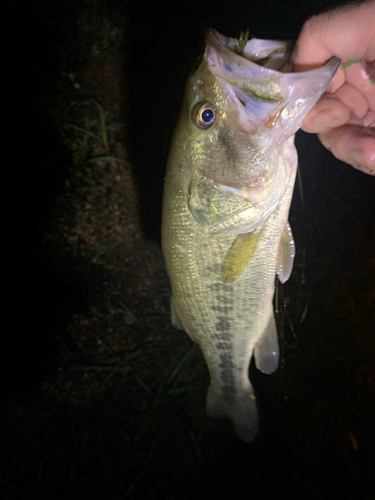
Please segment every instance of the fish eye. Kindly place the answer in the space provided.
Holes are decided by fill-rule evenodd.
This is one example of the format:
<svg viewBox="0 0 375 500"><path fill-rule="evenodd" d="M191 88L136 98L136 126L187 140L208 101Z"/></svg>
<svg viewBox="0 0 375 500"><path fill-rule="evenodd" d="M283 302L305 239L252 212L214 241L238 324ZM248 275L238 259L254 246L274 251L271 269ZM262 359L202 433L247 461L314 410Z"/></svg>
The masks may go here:
<svg viewBox="0 0 375 500"><path fill-rule="evenodd" d="M204 104L199 104L195 109L193 117L193 121L196 126L201 129L206 130L212 126L215 120L215 114L216 110L210 103L206 103Z"/></svg>

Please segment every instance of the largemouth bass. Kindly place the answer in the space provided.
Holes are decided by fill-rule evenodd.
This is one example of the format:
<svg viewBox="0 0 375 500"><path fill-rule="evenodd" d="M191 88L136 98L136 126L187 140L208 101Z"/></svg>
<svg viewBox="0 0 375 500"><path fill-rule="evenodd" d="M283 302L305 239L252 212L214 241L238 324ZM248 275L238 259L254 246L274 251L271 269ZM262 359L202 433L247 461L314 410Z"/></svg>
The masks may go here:
<svg viewBox="0 0 375 500"><path fill-rule="evenodd" d="M203 60L188 82L178 123L171 143L164 188L162 232L162 247L172 288L171 319L174 326L184 331L200 346L209 370L210 382L207 398L207 414L213 417L227 417L233 422L235 432L246 442L253 440L258 432L258 413L254 391L249 379L249 363L254 353L256 367L267 375L277 369L279 350L272 301L274 293L276 272L281 282L285 282L291 274L294 255L294 244L288 218L297 165L294 136L303 118L322 94L337 70L340 61L334 57L322 68L300 73L286 73L291 51L289 43L252 39L239 50L238 41L211 31L207 35Z"/></svg>

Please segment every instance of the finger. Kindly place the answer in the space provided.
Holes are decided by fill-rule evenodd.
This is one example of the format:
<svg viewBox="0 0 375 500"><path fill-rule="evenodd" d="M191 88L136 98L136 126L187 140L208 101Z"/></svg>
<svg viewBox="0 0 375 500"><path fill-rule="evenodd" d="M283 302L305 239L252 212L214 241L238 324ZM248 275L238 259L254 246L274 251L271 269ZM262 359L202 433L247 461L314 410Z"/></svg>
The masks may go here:
<svg viewBox="0 0 375 500"><path fill-rule="evenodd" d="M333 93L340 87L345 83L345 72L339 68L326 90L327 93Z"/></svg>
<svg viewBox="0 0 375 500"><path fill-rule="evenodd" d="M368 103L368 107L373 110L375 110L375 85L363 63L358 63L338 72L345 73L345 78L347 83L361 92L365 97Z"/></svg>
<svg viewBox="0 0 375 500"><path fill-rule="evenodd" d="M363 126L375 128L375 111L369 110L363 118L362 121Z"/></svg>
<svg viewBox="0 0 375 500"><path fill-rule="evenodd" d="M324 146L331 151L335 157L349 164L365 173L375 175L375 130L371 128L363 127L355 125L345 125L319 134L319 138Z"/></svg>
<svg viewBox="0 0 375 500"><path fill-rule="evenodd" d="M351 112L340 100L328 94L324 94L322 97L305 117L302 123L302 128L305 132L314 133L318 133L326 131L332 128L338 127L347 123L351 117Z"/></svg>
<svg viewBox="0 0 375 500"><path fill-rule="evenodd" d="M365 66L365 68L371 79L373 84L375 83L375 60L371 60L373 61L366 61Z"/></svg>
<svg viewBox="0 0 375 500"><path fill-rule="evenodd" d="M375 38L374 34L375 16L375 1L371 0L358 5L351 5L339 8L310 18L303 27L299 36L293 56L293 60L297 70L309 69L323 65L328 59L334 55L345 61L357 59L365 59L372 62L375 58Z"/></svg>
<svg viewBox="0 0 375 500"><path fill-rule="evenodd" d="M368 110L368 103L363 93L356 88L346 83L339 88L335 93L335 97L341 101L360 119L364 117Z"/></svg>

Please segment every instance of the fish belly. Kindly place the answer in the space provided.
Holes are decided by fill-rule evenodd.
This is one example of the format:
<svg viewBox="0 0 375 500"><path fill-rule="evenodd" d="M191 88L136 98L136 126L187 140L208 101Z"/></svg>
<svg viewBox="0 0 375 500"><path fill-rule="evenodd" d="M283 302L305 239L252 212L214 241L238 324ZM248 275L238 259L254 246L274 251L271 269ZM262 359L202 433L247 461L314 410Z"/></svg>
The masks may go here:
<svg viewBox="0 0 375 500"><path fill-rule="evenodd" d="M287 220L294 182L295 172L280 204L263 226L260 242L244 275L232 283L223 283L221 273L226 255L237 235L229 234L212 235L205 233L188 208L186 185L180 168L178 177L172 169L166 174L164 199L162 237L163 250L172 287L172 302L178 317L185 331L201 348L210 373L210 385L207 398L207 413L214 417L227 417L233 422L236 433L246 442L253 440L258 431L258 413L255 398L248 374L250 361L256 345L263 341L262 336L270 333L276 337L268 342L272 349L278 349L275 329L272 303L274 291L277 253L281 234ZM256 358L256 365L261 368L262 360Z"/></svg>

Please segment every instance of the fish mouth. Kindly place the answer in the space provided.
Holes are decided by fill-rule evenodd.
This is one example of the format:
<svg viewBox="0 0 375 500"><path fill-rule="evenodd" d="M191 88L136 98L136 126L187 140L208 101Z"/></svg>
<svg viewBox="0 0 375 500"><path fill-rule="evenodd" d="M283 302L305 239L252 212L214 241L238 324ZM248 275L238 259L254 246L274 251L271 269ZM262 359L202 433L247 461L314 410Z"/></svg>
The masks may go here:
<svg viewBox="0 0 375 500"><path fill-rule="evenodd" d="M227 37L219 33L215 29L211 29L206 32L205 38L206 46L206 51L204 55L210 66L215 66L217 61L210 59L211 52L207 48L213 49L222 58L221 70L228 76L232 75L238 78L242 77L247 79L253 76L269 77L273 77L285 75L296 77L296 75L305 77L314 75L322 71L326 72L336 71L341 61L337 57L333 57L322 67L300 72L292 72L291 59L292 53L295 45L295 41L287 40L283 41L252 38L248 40L241 54L236 51L238 44L238 40L233 38Z"/></svg>
<svg viewBox="0 0 375 500"><path fill-rule="evenodd" d="M211 29L206 35L206 46L204 57L210 70L216 78L217 82L226 98L228 119L238 123L245 132L253 134L259 129L268 129L267 136L280 143L295 133L300 126L307 107L311 108L325 90L328 81L332 78L339 66L340 60L334 57L324 67L298 73L289 72L293 43L286 41L262 40L254 38L248 41L241 55L235 51L239 41L226 37Z"/></svg>
<svg viewBox="0 0 375 500"><path fill-rule="evenodd" d="M237 39L226 37L212 29L206 33L205 41L207 47L212 47L216 52L222 56L224 62L223 69L225 73L229 75L232 73L239 77L247 78L250 76L248 72L252 70L263 76L273 76L277 73L289 69L288 64L290 61L295 42L289 41L264 40L253 38L247 42L241 55L236 50L238 43Z"/></svg>

